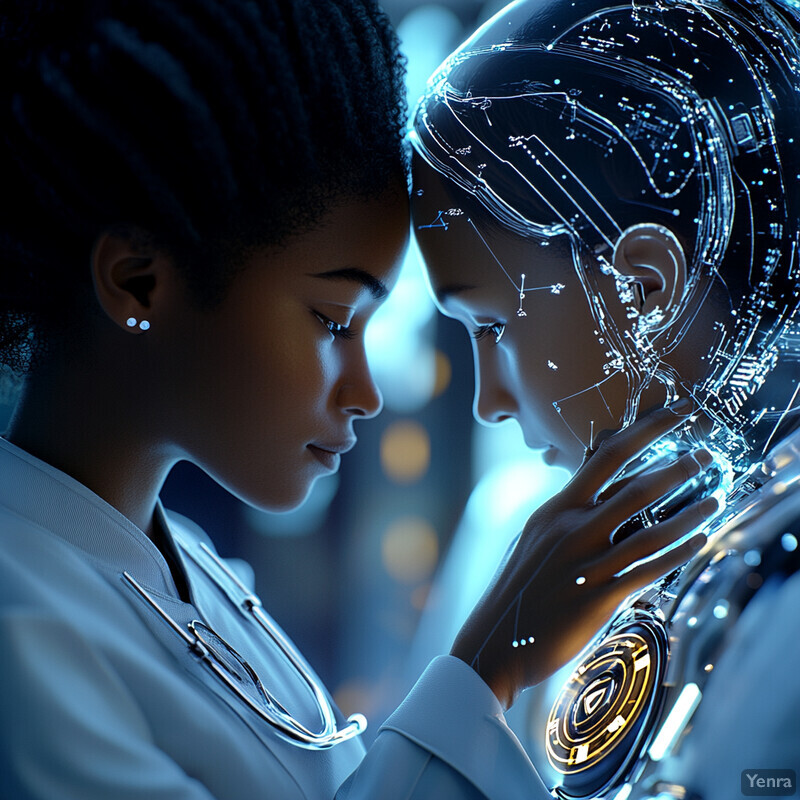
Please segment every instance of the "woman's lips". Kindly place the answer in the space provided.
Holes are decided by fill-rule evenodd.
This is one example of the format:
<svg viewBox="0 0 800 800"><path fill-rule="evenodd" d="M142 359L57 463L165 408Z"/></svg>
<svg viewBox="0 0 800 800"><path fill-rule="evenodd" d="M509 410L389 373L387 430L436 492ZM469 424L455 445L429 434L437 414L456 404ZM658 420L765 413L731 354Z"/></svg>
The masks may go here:
<svg viewBox="0 0 800 800"><path fill-rule="evenodd" d="M339 453L328 450L309 444L307 447L313 456L329 471L334 472L338 470L341 458Z"/></svg>
<svg viewBox="0 0 800 800"><path fill-rule="evenodd" d="M335 472L339 467L341 459L341 454L346 453L354 447L356 442L355 438L348 438L347 440L331 444L327 443L323 445L308 444L307 447L315 458L330 471Z"/></svg>

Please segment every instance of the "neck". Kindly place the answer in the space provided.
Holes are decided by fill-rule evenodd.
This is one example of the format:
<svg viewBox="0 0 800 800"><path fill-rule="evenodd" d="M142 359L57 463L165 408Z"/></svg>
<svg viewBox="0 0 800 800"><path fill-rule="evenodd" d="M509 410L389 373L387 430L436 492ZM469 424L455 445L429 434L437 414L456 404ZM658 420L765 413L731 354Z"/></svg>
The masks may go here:
<svg viewBox="0 0 800 800"><path fill-rule="evenodd" d="M49 364L29 376L5 436L9 441L74 478L114 507L153 539L153 516L159 492L169 470L177 459L158 444L142 393L131 385L131 380L110 370L87 369L69 359L50 359Z"/></svg>

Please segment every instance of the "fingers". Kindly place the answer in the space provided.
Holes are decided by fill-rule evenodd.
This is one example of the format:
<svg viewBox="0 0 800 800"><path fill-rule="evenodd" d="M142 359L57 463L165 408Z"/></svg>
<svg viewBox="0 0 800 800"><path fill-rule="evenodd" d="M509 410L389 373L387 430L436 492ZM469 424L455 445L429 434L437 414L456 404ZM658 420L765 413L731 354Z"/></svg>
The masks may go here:
<svg viewBox="0 0 800 800"><path fill-rule="evenodd" d="M656 558L646 562L630 570L616 580L616 585L621 599L642 588L673 571L694 556L706 544L706 535L698 533L686 542Z"/></svg>
<svg viewBox="0 0 800 800"><path fill-rule="evenodd" d="M646 415L628 427L612 435L603 442L589 460L581 468L569 485L568 490L579 502L587 503L630 461L642 453L652 444L675 428L685 424L693 406L690 400L684 398L676 403Z"/></svg>
<svg viewBox="0 0 800 800"><path fill-rule="evenodd" d="M644 474L629 482L605 502L597 506L597 531L615 530L636 514L656 503L670 493L698 475L712 464L713 459L708 451L701 449L692 453L686 454L669 466Z"/></svg>
<svg viewBox="0 0 800 800"><path fill-rule="evenodd" d="M691 531L700 526L716 512L719 506L718 501L711 496L688 507L670 519L639 531L619 544L611 547L602 560L602 571L607 575L615 575L638 561L649 557L679 540Z"/></svg>

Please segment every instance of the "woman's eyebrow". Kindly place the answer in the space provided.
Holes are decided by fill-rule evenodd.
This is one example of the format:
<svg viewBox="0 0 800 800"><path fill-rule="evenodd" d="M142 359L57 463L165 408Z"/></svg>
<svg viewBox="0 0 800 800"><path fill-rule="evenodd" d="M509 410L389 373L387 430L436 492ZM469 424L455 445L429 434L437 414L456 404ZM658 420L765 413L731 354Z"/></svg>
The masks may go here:
<svg viewBox="0 0 800 800"><path fill-rule="evenodd" d="M323 278L329 280L348 280L357 282L368 289L375 300L381 300L388 296L389 292L385 284L377 278L364 270L354 267L347 267L345 268L335 269L320 273L313 273L313 277Z"/></svg>

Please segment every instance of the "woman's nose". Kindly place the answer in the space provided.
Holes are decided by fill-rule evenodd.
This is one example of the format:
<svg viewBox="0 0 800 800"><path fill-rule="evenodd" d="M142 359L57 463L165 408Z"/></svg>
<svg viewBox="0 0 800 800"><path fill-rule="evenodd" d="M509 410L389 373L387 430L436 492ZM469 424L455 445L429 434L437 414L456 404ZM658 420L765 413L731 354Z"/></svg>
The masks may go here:
<svg viewBox="0 0 800 800"><path fill-rule="evenodd" d="M347 371L338 388L336 400L339 408L349 415L367 418L371 418L377 416L383 408L383 396L374 380L366 358L366 353L362 352L359 356L358 361Z"/></svg>
<svg viewBox="0 0 800 800"><path fill-rule="evenodd" d="M475 362L475 394L473 406L473 412L476 419L489 424L498 423L516 416L517 405L513 395L507 387L502 375L502 371L495 358L482 357L476 353Z"/></svg>

